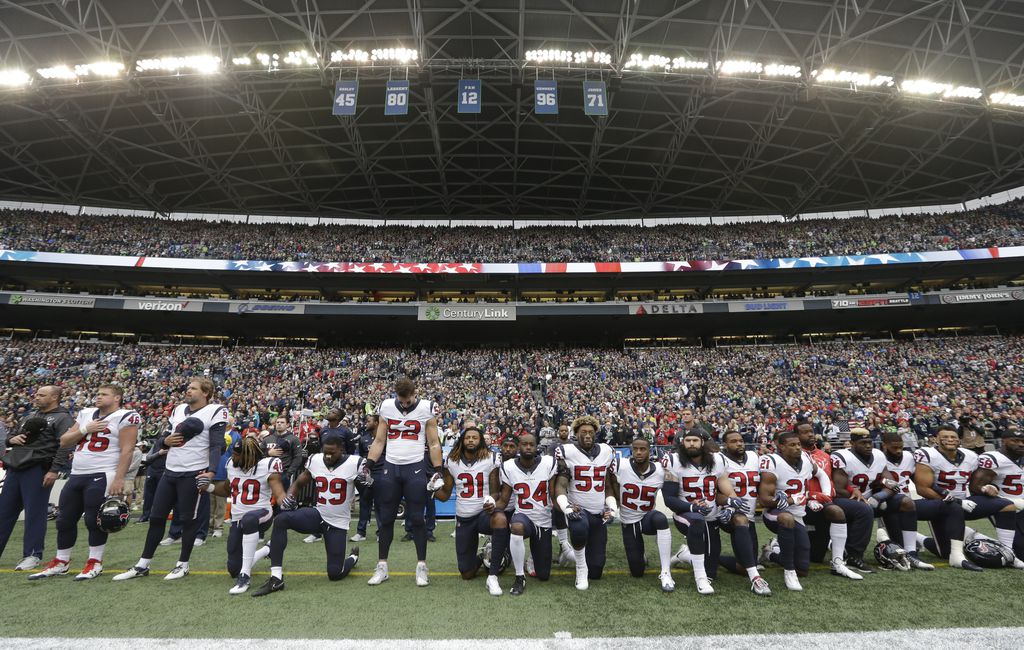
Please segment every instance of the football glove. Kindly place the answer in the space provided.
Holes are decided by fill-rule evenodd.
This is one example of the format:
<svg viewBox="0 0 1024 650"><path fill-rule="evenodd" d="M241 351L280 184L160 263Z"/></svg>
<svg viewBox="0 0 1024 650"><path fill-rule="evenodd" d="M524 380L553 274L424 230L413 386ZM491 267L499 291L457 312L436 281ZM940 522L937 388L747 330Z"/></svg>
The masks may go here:
<svg viewBox="0 0 1024 650"><path fill-rule="evenodd" d="M281 508L284 510L294 510L298 507L297 499L293 495L289 494L284 497L281 503Z"/></svg>
<svg viewBox="0 0 1024 650"><path fill-rule="evenodd" d="M196 477L196 482L197 490L201 492L205 492L210 485L211 481L210 477L204 474L202 474Z"/></svg>
<svg viewBox="0 0 1024 650"><path fill-rule="evenodd" d="M371 468L368 462L364 464L353 481L361 488L371 487L374 482L371 472Z"/></svg>
<svg viewBox="0 0 1024 650"><path fill-rule="evenodd" d="M444 482L443 475L439 472L435 472L428 481L426 485L426 490L432 494L438 490L443 486Z"/></svg>
<svg viewBox="0 0 1024 650"><path fill-rule="evenodd" d="M784 509L790 505L788 496L785 491L781 490L777 490L775 495L776 505L776 509Z"/></svg>
<svg viewBox="0 0 1024 650"><path fill-rule="evenodd" d="M974 501L968 500L963 500L959 502L961 507L965 513L969 514L973 512L977 508L978 504Z"/></svg>
<svg viewBox="0 0 1024 650"><path fill-rule="evenodd" d="M619 516L619 512L618 507L613 497L607 497L606 500L602 515L604 523L608 523Z"/></svg>
<svg viewBox="0 0 1024 650"><path fill-rule="evenodd" d="M747 514L747 506L746 502L742 499L738 497L729 497L726 501L726 506L731 508L735 510L735 512L742 514Z"/></svg>
<svg viewBox="0 0 1024 650"><path fill-rule="evenodd" d="M723 525L729 524L731 520L736 513L736 509L732 507L727 505L728 506L720 506L717 517L719 522Z"/></svg>
<svg viewBox="0 0 1024 650"><path fill-rule="evenodd" d="M713 506L706 501L698 501L700 502L691 503L691 507L692 511L697 513L703 516L709 515L713 510Z"/></svg>
<svg viewBox="0 0 1024 650"><path fill-rule="evenodd" d="M807 509L813 512L820 512L824 508L824 504L814 499L809 499L806 504Z"/></svg>
<svg viewBox="0 0 1024 650"><path fill-rule="evenodd" d="M884 487L895 492L900 492L900 486L899 482L888 478L882 479L882 483Z"/></svg>

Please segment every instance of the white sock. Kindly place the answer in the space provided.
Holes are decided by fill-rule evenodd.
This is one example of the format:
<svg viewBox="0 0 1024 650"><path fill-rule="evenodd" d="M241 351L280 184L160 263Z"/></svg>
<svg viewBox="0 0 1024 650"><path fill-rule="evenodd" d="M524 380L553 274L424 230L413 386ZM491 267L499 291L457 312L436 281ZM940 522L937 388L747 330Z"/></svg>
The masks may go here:
<svg viewBox="0 0 1024 650"><path fill-rule="evenodd" d="M578 575L581 571L585 574L588 570L585 551L585 547L584 549L573 549L574 557Z"/></svg>
<svg viewBox="0 0 1024 650"><path fill-rule="evenodd" d="M916 535L915 542L915 546L918 544L923 544L928 538L927 536L918 532Z"/></svg>
<svg viewBox="0 0 1024 650"><path fill-rule="evenodd" d="M755 565L755 567L750 567L746 569L747 574L749 579L753 580L759 576L759 572Z"/></svg>
<svg viewBox="0 0 1024 650"><path fill-rule="evenodd" d="M1009 548L1013 549L1013 545L1016 531L1013 529L996 528L996 532L998 541Z"/></svg>
<svg viewBox="0 0 1024 650"><path fill-rule="evenodd" d="M64 562L69 562L71 557L71 553L73 549L70 548L66 549L57 549L55 558Z"/></svg>
<svg viewBox="0 0 1024 650"><path fill-rule="evenodd" d="M89 558L94 559L102 563L102 561L105 549L105 544L97 546L89 546Z"/></svg>
<svg viewBox="0 0 1024 650"><path fill-rule="evenodd" d="M568 529L556 529L556 534L559 541L561 547L566 547L569 543Z"/></svg>
<svg viewBox="0 0 1024 650"><path fill-rule="evenodd" d="M671 548L672 534L670 529L657 530L656 536L661 569L661 573L666 573L670 571L670 565L672 552Z"/></svg>
<svg viewBox="0 0 1024 650"><path fill-rule="evenodd" d="M917 537L917 531L903 531L902 534L904 551L911 553L915 553L917 549L916 545Z"/></svg>
<svg viewBox="0 0 1024 650"><path fill-rule="evenodd" d="M965 558L963 553L964 543L962 540L950 540L950 546L949 565L956 567L960 567Z"/></svg>
<svg viewBox="0 0 1024 650"><path fill-rule="evenodd" d="M145 569L149 567L151 562L151 558L147 559L148 558L140 558L136 565L137 567Z"/></svg>
<svg viewBox="0 0 1024 650"><path fill-rule="evenodd" d="M692 566L695 580L702 578L707 578L704 562L705 554L691 554Z"/></svg>
<svg viewBox="0 0 1024 650"><path fill-rule="evenodd" d="M876 531L876 542L879 543L886 542L890 541L890 537L885 527L881 525L879 525ZM910 547L905 550L910 550ZM916 536L915 538L915 545L916 543ZM915 530L915 535L917 534Z"/></svg>
<svg viewBox="0 0 1024 650"><path fill-rule="evenodd" d="M251 575L251 571L255 558L256 548L259 543L259 533L249 533L242 536L242 555L241 574Z"/></svg>
<svg viewBox="0 0 1024 650"><path fill-rule="evenodd" d="M847 525L844 521L843 523L831 523L830 527L831 551L833 560L837 559L841 561L845 558L845 548L847 537Z"/></svg>
<svg viewBox="0 0 1024 650"><path fill-rule="evenodd" d="M279 566L275 567L273 566L270 568L271 576L278 579L283 579L283 572L282 567Z"/></svg>
<svg viewBox="0 0 1024 650"><path fill-rule="evenodd" d="M525 541L523 536L512 534L510 537L510 550L515 570L516 576L525 576Z"/></svg>
<svg viewBox="0 0 1024 650"><path fill-rule="evenodd" d="M253 563L257 562L269 556L270 552L270 545L269 543L256 550L254 556Z"/></svg>

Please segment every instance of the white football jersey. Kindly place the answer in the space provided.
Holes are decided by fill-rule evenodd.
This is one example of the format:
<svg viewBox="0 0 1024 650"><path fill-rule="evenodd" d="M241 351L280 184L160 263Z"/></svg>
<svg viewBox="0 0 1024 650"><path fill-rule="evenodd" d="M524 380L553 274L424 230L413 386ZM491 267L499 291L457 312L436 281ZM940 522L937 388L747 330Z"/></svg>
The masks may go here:
<svg viewBox="0 0 1024 650"><path fill-rule="evenodd" d="M193 412L189 412L187 404L180 404L173 410L169 419L172 432L183 421L189 417L196 417L204 422L204 430L180 447L173 447L169 449L166 458L166 470L180 472L196 472L208 470L210 461L210 428L218 424L227 422L228 416L227 409L221 404L210 404Z"/></svg>
<svg viewBox="0 0 1024 650"><path fill-rule="evenodd" d="M233 460L229 459L226 465L227 480L231 491L230 498L231 502L230 515L233 522L240 521L246 513L260 509L266 509L268 513L267 518L271 516L271 503L272 491L268 480L271 474L283 474L283 466L279 458L267 457L260 460L252 470L245 472L235 466Z"/></svg>
<svg viewBox="0 0 1024 650"><path fill-rule="evenodd" d="M385 451L385 461L397 465L406 465L424 461L426 449L426 428L429 421L435 418L439 410L437 404L429 400L419 400L408 410L403 410L397 403L395 398L383 400L376 412L387 428L387 441Z"/></svg>
<svg viewBox="0 0 1024 650"><path fill-rule="evenodd" d="M665 481L676 481L680 485L679 494L680 498L689 503L697 503L705 500L714 510L703 518L708 521L713 520L717 515L717 506L715 502L717 494L717 479L725 473L725 468L718 454L711 454L711 467L698 467L689 462L681 463L678 451L664 455L661 460L666 472ZM680 514L674 514L674 518L682 520Z"/></svg>
<svg viewBox="0 0 1024 650"><path fill-rule="evenodd" d="M324 522L336 528L347 530L351 519L351 508L355 493L354 480L365 461L359 456L349 455L338 465L332 469L326 466L323 453L317 453L309 457L305 467L311 474L316 494L316 507Z"/></svg>
<svg viewBox="0 0 1024 650"><path fill-rule="evenodd" d="M98 408L93 407L81 410L75 420L83 432L87 423L94 420L103 420L106 424L105 428L92 434L84 436L75 449L70 475L83 475L97 473L116 472L120 458L120 432L123 427L138 426L142 419L136 411L128 409L118 409L103 417L99 416Z"/></svg>
<svg viewBox="0 0 1024 650"><path fill-rule="evenodd" d="M512 499L515 503L515 513L521 513L528 517L535 525L544 528L551 528L551 495L549 495L549 481L556 473L556 462L553 456L539 456L535 458L536 465L532 470L522 468L519 464L519 459L514 458L504 462L501 467L500 473L502 484L510 486L512 490Z"/></svg>
<svg viewBox="0 0 1024 650"><path fill-rule="evenodd" d="M569 485L566 493L570 503L592 514L601 515L605 509L606 485L607 474L616 457L614 450L608 444L598 443L592 448L593 456L589 456L575 444L561 445L557 447L554 455L557 460L564 462L569 472Z"/></svg>
<svg viewBox="0 0 1024 650"><path fill-rule="evenodd" d="M995 472L996 478L993 484L998 488L1000 497L1020 498L1024 492L1024 467L1019 463L1012 460L999 450L980 454L977 467Z"/></svg>
<svg viewBox="0 0 1024 650"><path fill-rule="evenodd" d="M456 516L461 517L474 517L483 512L483 500L490 495L490 474L501 465L500 454L495 452L491 452L481 460L469 464L464 459L456 461L445 458L445 466L453 477L454 481L453 492L456 497Z"/></svg>
<svg viewBox="0 0 1024 650"><path fill-rule="evenodd" d="M965 499L969 497L968 483L972 473L978 466L978 457L975 452L964 449L958 449L952 462L934 448L919 448L914 455L915 461L919 464L931 466L934 473L934 490L947 490L957 498Z"/></svg>
<svg viewBox="0 0 1024 650"><path fill-rule="evenodd" d="M720 459L737 496L743 500L747 508L747 512L750 516L756 511L757 499L760 478L759 457L752 451L745 451L742 461L736 461L723 452L719 452Z"/></svg>
<svg viewBox="0 0 1024 650"><path fill-rule="evenodd" d="M900 485L900 491L906 494L910 493L910 485L916 465L913 454L907 450L903 450L900 457L899 462L894 462L886 456L886 469L895 476Z"/></svg>
<svg viewBox="0 0 1024 650"><path fill-rule="evenodd" d="M851 449L843 449L832 454L832 465L834 469L841 469L846 472L849 480L849 486L859 489L865 498L871 496L872 492L871 485L881 480L886 469L886 461L883 451L873 448L870 459L868 463Z"/></svg>
<svg viewBox="0 0 1024 650"><path fill-rule="evenodd" d="M768 454L761 457L760 464L760 472L770 472L777 477L776 489L785 491L788 497L795 498L808 493L808 483L815 473L817 466L806 452L801 452L800 458L796 467L792 466L780 454ZM801 519L806 513L806 505L789 504L784 510Z"/></svg>
<svg viewBox="0 0 1024 650"><path fill-rule="evenodd" d="M653 461L649 462L647 471L642 475L638 474L633 464L628 458L616 459L613 466L619 485L619 492L620 520L623 525L633 524L641 521L646 514L654 509L658 492L664 483L665 477L665 471L661 464Z"/></svg>

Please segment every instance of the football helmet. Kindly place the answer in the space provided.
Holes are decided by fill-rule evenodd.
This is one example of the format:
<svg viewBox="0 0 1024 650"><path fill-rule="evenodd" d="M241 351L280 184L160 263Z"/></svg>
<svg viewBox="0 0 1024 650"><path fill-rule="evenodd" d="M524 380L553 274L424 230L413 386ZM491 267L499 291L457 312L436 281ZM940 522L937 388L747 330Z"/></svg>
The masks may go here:
<svg viewBox="0 0 1024 650"><path fill-rule="evenodd" d="M884 570L890 570L909 571L911 567L906 551L901 547L891 542L879 542L874 548L874 556L879 566Z"/></svg>
<svg viewBox="0 0 1024 650"><path fill-rule="evenodd" d="M965 544L964 549L965 556L976 565L986 568L996 568L1009 567L1014 565L1015 556L1012 550L1000 542L989 539L980 539L976 538Z"/></svg>
<svg viewBox="0 0 1024 650"><path fill-rule="evenodd" d="M125 528L129 521L131 513L128 503L123 499L119 497L108 497L100 507L97 513L97 523L100 529L108 533L115 533Z"/></svg>

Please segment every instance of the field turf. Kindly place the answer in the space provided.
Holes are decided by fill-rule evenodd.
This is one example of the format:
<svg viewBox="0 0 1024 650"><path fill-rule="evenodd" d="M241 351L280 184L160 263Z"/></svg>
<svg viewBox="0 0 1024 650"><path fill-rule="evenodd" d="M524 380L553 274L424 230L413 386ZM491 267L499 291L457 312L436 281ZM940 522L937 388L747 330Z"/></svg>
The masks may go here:
<svg viewBox="0 0 1024 650"><path fill-rule="evenodd" d="M452 522L438 522L437 541L428 546L431 586L419 589L413 584L414 550L411 542L394 542L390 560L391 580L375 588L365 584L377 558L372 526L355 571L342 582L326 580L322 544L306 544L293 532L285 558L286 590L263 598L227 595L232 582L225 572L225 538L213 538L192 553L192 575L170 583L161 578L177 559L178 547L159 547L150 577L115 584L109 578L133 564L141 550L147 525L133 524L109 540L104 574L93 581L75 583L68 576L32 582L10 568L20 559L21 525L16 528L0 566L0 625L6 637L102 637L199 638L450 639L526 637L605 637L856 631L1003 625L1020 620L1024 609L1024 572L1006 569L975 574L940 566L933 572L877 572L858 582L830 575L826 567L814 565L801 594L786 591L780 567L770 567L763 573L775 592L770 599L750 595L745 578L720 572L714 596L697 596L689 570L674 570L677 592L665 595L658 588L656 547L650 538L646 549L653 568L640 580L627 575L618 525L609 530L609 559L604 578L584 592L575 591L573 569L558 569L547 584L529 579L525 596L510 597L511 568L500 580L507 593L498 599L487 595L483 576L466 583L456 573ZM72 561L72 575L80 570L86 558L84 527ZM269 575L266 560L257 565L253 581L258 586ZM47 561L53 549L55 530L47 533ZM770 533L759 524L758 532L764 542ZM675 532L674 549L682 538Z"/></svg>

